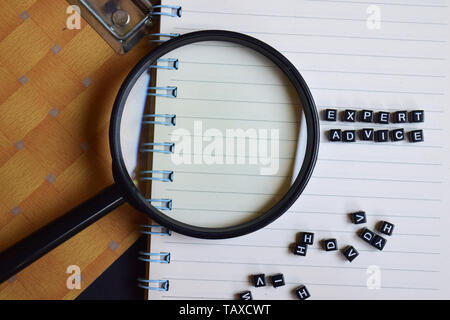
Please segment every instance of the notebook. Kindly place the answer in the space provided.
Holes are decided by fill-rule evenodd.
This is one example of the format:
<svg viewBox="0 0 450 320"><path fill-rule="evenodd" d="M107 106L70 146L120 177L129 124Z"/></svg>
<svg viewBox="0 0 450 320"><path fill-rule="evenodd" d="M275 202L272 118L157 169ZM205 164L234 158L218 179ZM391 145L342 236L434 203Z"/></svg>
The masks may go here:
<svg viewBox="0 0 450 320"><path fill-rule="evenodd" d="M237 1L184 0L180 1L163 1L163 4L183 6L182 19L162 19L161 33L173 34L210 29L223 29L245 33L268 43L285 55L299 70L311 89L319 112L327 108L384 111L424 109L426 122L418 124L407 123L401 126L406 130L423 129L425 141L421 143L400 142L368 143L361 141L346 144L329 142L327 136L328 129L358 129L364 127L361 123L321 122L321 144L317 164L310 182L296 203L282 217L263 229L245 236L226 240L203 240L165 232L151 236L151 252L167 256L170 252L170 263L149 263L149 278L157 290L149 290L148 299L235 299L240 292L251 290L254 299L295 299L295 288L305 284L313 299L421 299L450 298L449 277L450 262L448 249L449 201L446 192L449 188L449 133L446 126L450 119L448 107L449 91L449 6L446 0L403 0L388 2L321 0L287 0L280 2L255 0ZM351 223L348 213L364 209L368 220L365 226L373 230L377 221L386 220L396 225L394 232L381 252L362 241L356 233L362 227ZM352 244L361 254L350 264L339 252L326 252L319 245L318 239L336 238L339 248ZM315 241L305 258L294 255L288 247L298 238L298 232L315 232ZM261 273L267 276L282 273L287 284L274 289L270 283L260 288L253 287L249 276ZM184 176L184 185L194 186L203 179ZM200 63L189 71L194 75L203 71ZM167 85L166 78L157 76L158 84ZM167 108L161 99L155 108ZM202 90L199 86L197 98L201 98ZM155 193L165 191L156 186Z"/></svg>

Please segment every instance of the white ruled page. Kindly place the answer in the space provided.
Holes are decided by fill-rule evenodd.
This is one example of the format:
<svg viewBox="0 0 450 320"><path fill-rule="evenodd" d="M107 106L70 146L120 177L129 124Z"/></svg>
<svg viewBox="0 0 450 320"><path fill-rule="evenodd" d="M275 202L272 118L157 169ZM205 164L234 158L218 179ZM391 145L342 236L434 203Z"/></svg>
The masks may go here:
<svg viewBox="0 0 450 320"><path fill-rule="evenodd" d="M227 240L202 240L175 234L169 237L152 236L151 252L171 252L171 264L151 263L150 280L170 280L168 292L149 291L149 299L233 299L242 291L251 290L254 299L295 299L294 288L306 284L312 299L450 299L449 212L449 126L450 121L449 98L449 0L416 0L378 1L299 0L267 1L258 0L236 1L185 0L181 1L163 1L164 4L183 5L182 19L162 18L161 29L163 33L186 33L197 30L222 29L246 33L272 45L294 63L308 83L319 111L327 108L386 111L424 109L426 122L420 124L386 125L321 121L321 144L317 165L308 186L290 210L268 227L246 236ZM329 143L326 133L330 128L357 129L363 127L394 129L402 126L407 131L423 128L425 141L421 143L397 142L377 143L373 142ZM385 220L395 224L395 230L381 253L357 237L356 232L361 226L350 223L348 212L366 210L368 221L364 226L373 230L377 221ZM326 252L319 247L318 240L336 237L339 249L352 244L361 254L351 264L338 252ZM287 285L275 289L269 284L262 288L253 288L248 276L259 273L272 274L283 273ZM296 256L288 250L300 231L315 232L315 240L306 257ZM378 11L381 17L379 28L376 19Z"/></svg>

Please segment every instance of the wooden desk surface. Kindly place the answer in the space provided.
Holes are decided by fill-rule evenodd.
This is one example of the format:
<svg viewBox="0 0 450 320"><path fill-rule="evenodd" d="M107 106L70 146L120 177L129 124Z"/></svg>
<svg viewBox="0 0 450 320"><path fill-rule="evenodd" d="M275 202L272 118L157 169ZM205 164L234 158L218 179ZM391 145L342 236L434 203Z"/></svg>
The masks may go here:
<svg viewBox="0 0 450 320"><path fill-rule="evenodd" d="M80 30L65 30L68 4L65 0L22 0L0 2L0 102L0 250L4 249L65 212L113 182L109 149L108 132L110 113L117 91L127 74L140 58L150 49L145 40L125 56L118 56L83 19ZM0 299L73 299L93 281L139 237L139 224L146 221L145 217L126 204L102 219L42 258L8 281L0 285ZM66 286L67 275L66 270L69 265L78 265L82 271L82 290L69 290Z"/></svg>

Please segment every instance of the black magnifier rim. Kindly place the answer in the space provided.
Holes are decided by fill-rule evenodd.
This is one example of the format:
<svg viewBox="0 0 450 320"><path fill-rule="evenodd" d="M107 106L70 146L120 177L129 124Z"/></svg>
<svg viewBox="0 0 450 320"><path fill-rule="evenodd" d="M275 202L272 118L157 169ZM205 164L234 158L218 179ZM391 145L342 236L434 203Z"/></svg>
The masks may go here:
<svg viewBox="0 0 450 320"><path fill-rule="evenodd" d="M110 145L113 162L113 172L115 181L121 188L130 204L140 211L145 212L148 216L161 225L176 232L192 237L210 239L223 239L241 236L259 230L274 221L287 211L300 195L306 186L312 174L317 158L320 136L318 115L312 95L306 83L294 65L278 51L267 44L250 36L236 32L220 30L208 30L184 34L165 42L145 56L128 75L121 87L116 98L112 113L110 127ZM124 162L120 145L120 125L125 103L131 90L139 77L159 58L171 51L185 45L206 41L221 41L233 43L247 47L254 50L269 59L281 69L288 78L296 90L302 104L307 126L307 141L305 157L299 173L289 190L274 206L254 219L239 225L219 228L209 228L190 225L176 220L163 214L146 201L140 193L129 176Z"/></svg>

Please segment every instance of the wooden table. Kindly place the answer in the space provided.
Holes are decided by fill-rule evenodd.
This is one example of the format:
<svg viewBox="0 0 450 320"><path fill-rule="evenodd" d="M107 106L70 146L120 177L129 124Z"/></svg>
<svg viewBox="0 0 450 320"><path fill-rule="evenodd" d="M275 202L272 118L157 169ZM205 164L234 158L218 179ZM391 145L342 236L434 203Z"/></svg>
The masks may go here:
<svg viewBox="0 0 450 320"><path fill-rule="evenodd" d="M125 56L118 56L83 19L80 30L70 30L66 28L68 2L61 0L0 1L0 82L0 250L4 249L65 212L113 182L109 149L108 130L110 113L117 91L127 74L140 58L151 49L145 40ZM145 217L126 204L105 217L33 264L8 281L0 285L0 299L73 299L92 282L139 237L139 224L146 221ZM66 286L68 275L66 271L69 265L78 265L82 271L82 290L69 290Z"/></svg>

